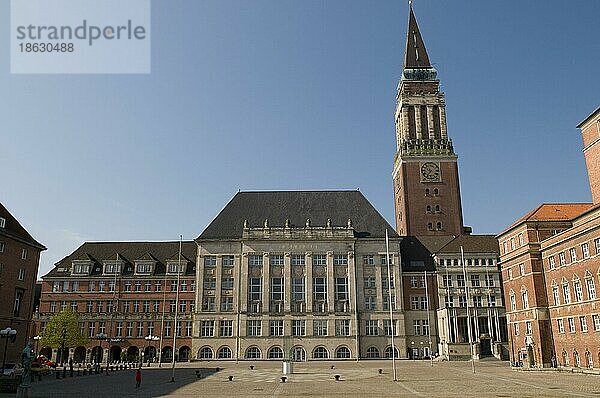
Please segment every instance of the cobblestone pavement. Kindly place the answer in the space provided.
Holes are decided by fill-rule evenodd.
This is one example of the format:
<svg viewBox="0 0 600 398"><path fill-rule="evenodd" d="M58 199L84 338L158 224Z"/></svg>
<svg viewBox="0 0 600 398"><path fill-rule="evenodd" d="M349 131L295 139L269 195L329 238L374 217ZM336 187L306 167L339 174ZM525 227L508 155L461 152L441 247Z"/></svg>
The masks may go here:
<svg viewBox="0 0 600 398"><path fill-rule="evenodd" d="M553 371L512 371L506 362L492 361L476 362L476 374L472 373L470 362L444 362L412 361L397 361L397 382L393 381L391 361L308 362L294 364L294 374L289 375L285 383L281 381L281 362L207 362L179 365L175 372L175 381L171 382L171 368L143 368L141 388L135 389L135 370L113 372L107 376L103 374L82 376L58 380L53 377L34 383L30 391L30 397L154 397L175 396L188 397L207 396L211 397L272 396L304 397L309 396L350 396L461 397L600 397L600 376ZM0 393L0 397L15 396ZM335 380L336 375L340 375L340 381ZM229 376L233 376L233 381L229 381Z"/></svg>

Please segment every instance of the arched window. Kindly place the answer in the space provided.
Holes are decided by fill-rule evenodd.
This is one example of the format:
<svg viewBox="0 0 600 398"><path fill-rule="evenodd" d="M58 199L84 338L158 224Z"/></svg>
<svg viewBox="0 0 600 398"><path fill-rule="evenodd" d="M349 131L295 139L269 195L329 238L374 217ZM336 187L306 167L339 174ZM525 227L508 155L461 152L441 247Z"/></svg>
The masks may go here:
<svg viewBox="0 0 600 398"><path fill-rule="evenodd" d="M319 346L315 348L313 352L313 358L316 359L327 359L329 356L329 354L327 350L324 346Z"/></svg>
<svg viewBox="0 0 600 398"><path fill-rule="evenodd" d="M430 195L430 190L431 189L427 188L425 190L425 195L428 196Z"/></svg>
<svg viewBox="0 0 600 398"><path fill-rule="evenodd" d="M198 353L198 358L201 359L212 359L213 357L213 351L209 346L205 346L200 349Z"/></svg>
<svg viewBox="0 0 600 398"><path fill-rule="evenodd" d="M427 205L426 208L426 213L431 213L432 209L430 205Z"/></svg>
<svg viewBox="0 0 600 398"><path fill-rule="evenodd" d="M562 356L563 362L563 366L569 366L569 357L566 351L564 350L563 349Z"/></svg>
<svg viewBox="0 0 600 398"><path fill-rule="evenodd" d="M376 347L370 347L367 349L366 356L368 358L379 358L380 356L380 352L378 348Z"/></svg>
<svg viewBox="0 0 600 398"><path fill-rule="evenodd" d="M387 346L385 350L385 357L387 358L391 358L392 356L392 348L391 346ZM399 358L398 351L396 347L394 349L394 356L395 358Z"/></svg>
<svg viewBox="0 0 600 398"><path fill-rule="evenodd" d="M232 353L230 348L226 346L222 347L218 350L217 357L220 359L228 359L232 358Z"/></svg>
<svg viewBox="0 0 600 398"><path fill-rule="evenodd" d="M434 230L433 229L433 223L429 222L427 225L427 229L430 231Z"/></svg>
<svg viewBox="0 0 600 398"><path fill-rule="evenodd" d="M439 196L439 190L438 188L434 188L433 193L434 196Z"/></svg>
<svg viewBox="0 0 600 398"><path fill-rule="evenodd" d="M574 366L579 368L580 366L581 368L581 361L579 353L576 351L575 350L573 354L574 360Z"/></svg>
<svg viewBox="0 0 600 398"><path fill-rule="evenodd" d="M593 358L591 352L587 351L586 352L586 363L588 368L592 369L593 367Z"/></svg>
<svg viewBox="0 0 600 398"><path fill-rule="evenodd" d="M435 212L438 213L440 212L440 205L435 205Z"/></svg>
<svg viewBox="0 0 600 398"><path fill-rule="evenodd" d="M246 351L245 359L259 359L261 356L261 352L259 348L255 346L250 346Z"/></svg>
<svg viewBox="0 0 600 398"><path fill-rule="evenodd" d="M341 347L338 347L335 353L335 357L338 358L342 359L346 359L351 357L351 353L349 349L348 348L344 346L339 346Z"/></svg>
<svg viewBox="0 0 600 398"><path fill-rule="evenodd" d="M436 228L438 231L442 230L442 224L441 222L437 222L436 224Z"/></svg>
<svg viewBox="0 0 600 398"><path fill-rule="evenodd" d="M272 346L268 352L268 358L271 359L279 359L283 358L283 352L281 348L277 346L274 346L273 348Z"/></svg>
<svg viewBox="0 0 600 398"><path fill-rule="evenodd" d="M522 290L522 295L523 309L527 309L529 308L528 293L526 289Z"/></svg>

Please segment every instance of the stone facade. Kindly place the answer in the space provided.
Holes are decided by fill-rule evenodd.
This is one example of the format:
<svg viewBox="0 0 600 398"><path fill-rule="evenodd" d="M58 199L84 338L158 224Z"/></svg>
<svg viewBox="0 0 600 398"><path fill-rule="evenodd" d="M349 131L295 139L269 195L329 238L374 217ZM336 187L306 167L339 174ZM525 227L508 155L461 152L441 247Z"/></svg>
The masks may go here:
<svg viewBox="0 0 600 398"><path fill-rule="evenodd" d="M9 327L17 331L15 340L7 343L4 339L0 340L0 345L2 349L2 356L6 355L6 360L12 362L20 360L20 354L25 346L28 339L34 336L31 326L31 321L33 312L34 288L37 275L41 251L47 249L34 239L31 236L2 204L0 204L0 296L2 300L0 307L0 330ZM8 348L4 354L4 345Z"/></svg>

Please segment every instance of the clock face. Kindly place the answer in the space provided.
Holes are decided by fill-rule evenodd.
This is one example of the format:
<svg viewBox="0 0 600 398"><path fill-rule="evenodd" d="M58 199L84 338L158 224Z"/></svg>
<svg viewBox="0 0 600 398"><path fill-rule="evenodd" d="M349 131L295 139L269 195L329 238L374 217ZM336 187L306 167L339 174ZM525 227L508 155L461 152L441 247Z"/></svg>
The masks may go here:
<svg viewBox="0 0 600 398"><path fill-rule="evenodd" d="M421 173L423 180L428 181L438 181L440 176L440 169L438 164L430 162L426 162L428 163L424 163L421 167Z"/></svg>

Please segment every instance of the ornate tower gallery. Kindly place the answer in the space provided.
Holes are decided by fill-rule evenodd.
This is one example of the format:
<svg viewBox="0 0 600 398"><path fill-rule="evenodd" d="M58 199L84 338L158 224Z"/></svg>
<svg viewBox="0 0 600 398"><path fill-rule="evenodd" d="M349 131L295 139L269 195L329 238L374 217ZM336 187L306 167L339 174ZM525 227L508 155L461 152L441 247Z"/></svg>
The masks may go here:
<svg viewBox="0 0 600 398"><path fill-rule="evenodd" d="M463 233L463 225L457 159L452 142L447 133L445 107L445 96L441 91L436 69L432 67L411 5L410 9L403 72L398 86L395 119L397 150L393 170L396 228L398 235L459 235Z"/></svg>

